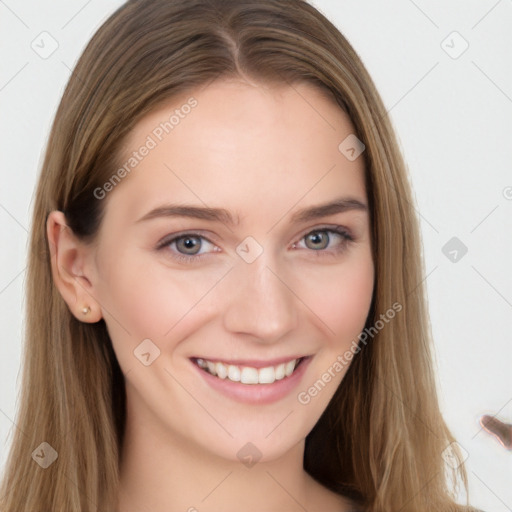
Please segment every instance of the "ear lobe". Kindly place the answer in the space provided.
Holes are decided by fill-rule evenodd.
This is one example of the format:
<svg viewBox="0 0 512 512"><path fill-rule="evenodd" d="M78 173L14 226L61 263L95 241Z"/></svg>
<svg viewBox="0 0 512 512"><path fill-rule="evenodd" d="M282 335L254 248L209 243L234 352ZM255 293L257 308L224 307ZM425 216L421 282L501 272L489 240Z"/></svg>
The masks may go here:
<svg viewBox="0 0 512 512"><path fill-rule="evenodd" d="M101 309L93 294L93 286L88 276L84 273L86 256L88 249L87 245L76 237L67 224L64 213L56 210L49 214L46 225L53 281L72 313L78 320L91 323L99 321L102 317Z"/></svg>

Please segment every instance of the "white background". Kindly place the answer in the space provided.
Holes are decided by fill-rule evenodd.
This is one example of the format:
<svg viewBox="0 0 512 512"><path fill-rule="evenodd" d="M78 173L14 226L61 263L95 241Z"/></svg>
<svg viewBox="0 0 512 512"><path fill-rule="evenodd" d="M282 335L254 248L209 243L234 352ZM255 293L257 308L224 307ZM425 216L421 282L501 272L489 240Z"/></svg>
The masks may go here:
<svg viewBox="0 0 512 512"><path fill-rule="evenodd" d="M488 512L512 511L512 454L479 427L478 419L483 413L495 414L512 424L512 273L509 266L512 261L512 2L508 0L469 0L459 1L393 0L389 1L315 0L314 4L344 33L361 57L372 76L388 110L410 170L422 230L431 319L436 348L440 394L446 421L466 453L472 503ZM96 29L121 2L112 0L34 1L0 0L0 102L1 106L0 125L0 239L0 466L4 463L16 408L22 338L26 249L33 194L53 116L75 61ZM45 30L58 42L58 49L45 60L30 47ZM468 247L468 253L454 263L443 254L442 248L454 235ZM465 52L453 59L464 47L464 40L470 45Z"/></svg>

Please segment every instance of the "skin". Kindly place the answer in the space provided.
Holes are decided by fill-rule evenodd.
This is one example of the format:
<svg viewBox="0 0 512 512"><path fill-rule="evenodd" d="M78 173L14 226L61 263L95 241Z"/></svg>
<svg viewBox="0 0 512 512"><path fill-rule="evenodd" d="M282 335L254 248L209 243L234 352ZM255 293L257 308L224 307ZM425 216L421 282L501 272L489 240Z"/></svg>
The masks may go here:
<svg viewBox="0 0 512 512"><path fill-rule="evenodd" d="M509 450L512 450L512 424L508 424L501 421L493 416L487 415L481 416L480 422L483 428L490 434L494 435L498 440L502 446Z"/></svg>
<svg viewBox="0 0 512 512"><path fill-rule="evenodd" d="M296 211L341 197L352 197L367 205L363 157L350 162L338 149L338 144L355 131L348 117L332 100L310 85L270 86L239 80L222 80L193 93L199 104L105 198L106 213L96 240L88 246L72 235L61 212L51 212L47 224L55 283L73 314L81 321L94 322L104 319L125 378L128 416L122 463L118 512L209 511L350 511L350 502L323 487L303 470L305 439L325 409L346 372L347 365L306 406L298 402L297 394L313 385L351 345L363 329L372 298L374 277L368 210L348 210L305 222L290 221ZM282 399L269 404L246 404L223 396L207 384L190 361L190 356L263 360L292 355L313 355L299 386ZM227 208L240 222L234 225L201 219L163 217L137 222L147 212L168 202ZM124 146L123 163L170 114L193 94L186 94L149 114L134 127ZM204 258L185 264L172 256L194 252L172 243L157 251L157 243L169 234L200 233L205 239L195 239ZM133 355L138 344L149 337L161 354L147 367ZM264 250L250 265L235 250L250 235ZM250 468L239 460L236 453L250 441L263 456ZM339 225L347 229L355 240L344 243L343 237L328 231L329 241L314 239L320 230ZM92 309L86 316L81 311L85 305Z"/></svg>

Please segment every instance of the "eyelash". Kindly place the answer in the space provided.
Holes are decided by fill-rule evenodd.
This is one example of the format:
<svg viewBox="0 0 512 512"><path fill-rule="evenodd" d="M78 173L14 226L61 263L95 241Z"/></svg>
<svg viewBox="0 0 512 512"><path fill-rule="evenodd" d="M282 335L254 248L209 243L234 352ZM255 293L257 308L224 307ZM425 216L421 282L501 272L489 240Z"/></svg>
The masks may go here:
<svg viewBox="0 0 512 512"><path fill-rule="evenodd" d="M322 232L327 233L333 233L342 237L343 239L339 247L333 250L322 249L316 250L310 249L311 252L317 253L317 257L330 257L338 255L346 249L346 246L355 240L353 236L344 228L340 226L335 227L322 227L310 231L300 238L301 241L310 235ZM200 238L214 245L215 244L199 233L191 232L187 232L175 236L171 234L171 238L166 237L160 242L158 244L156 248L159 251L163 250L180 239L193 238ZM193 263L197 262L203 258L208 256L212 253L193 255L186 255L176 252L171 257L183 263Z"/></svg>

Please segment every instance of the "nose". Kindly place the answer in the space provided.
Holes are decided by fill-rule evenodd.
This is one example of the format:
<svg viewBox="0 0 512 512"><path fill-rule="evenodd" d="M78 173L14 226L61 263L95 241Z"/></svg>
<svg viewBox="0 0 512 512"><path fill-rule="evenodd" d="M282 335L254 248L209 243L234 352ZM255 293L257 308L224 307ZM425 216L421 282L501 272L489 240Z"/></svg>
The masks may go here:
<svg viewBox="0 0 512 512"><path fill-rule="evenodd" d="M286 272L276 267L275 262L263 254L251 263L239 262L231 272L229 278L230 286L224 292L228 294L225 303L224 318L224 328L232 333L249 335L261 343L272 343L281 339L289 332L297 327L299 301L290 287Z"/></svg>

